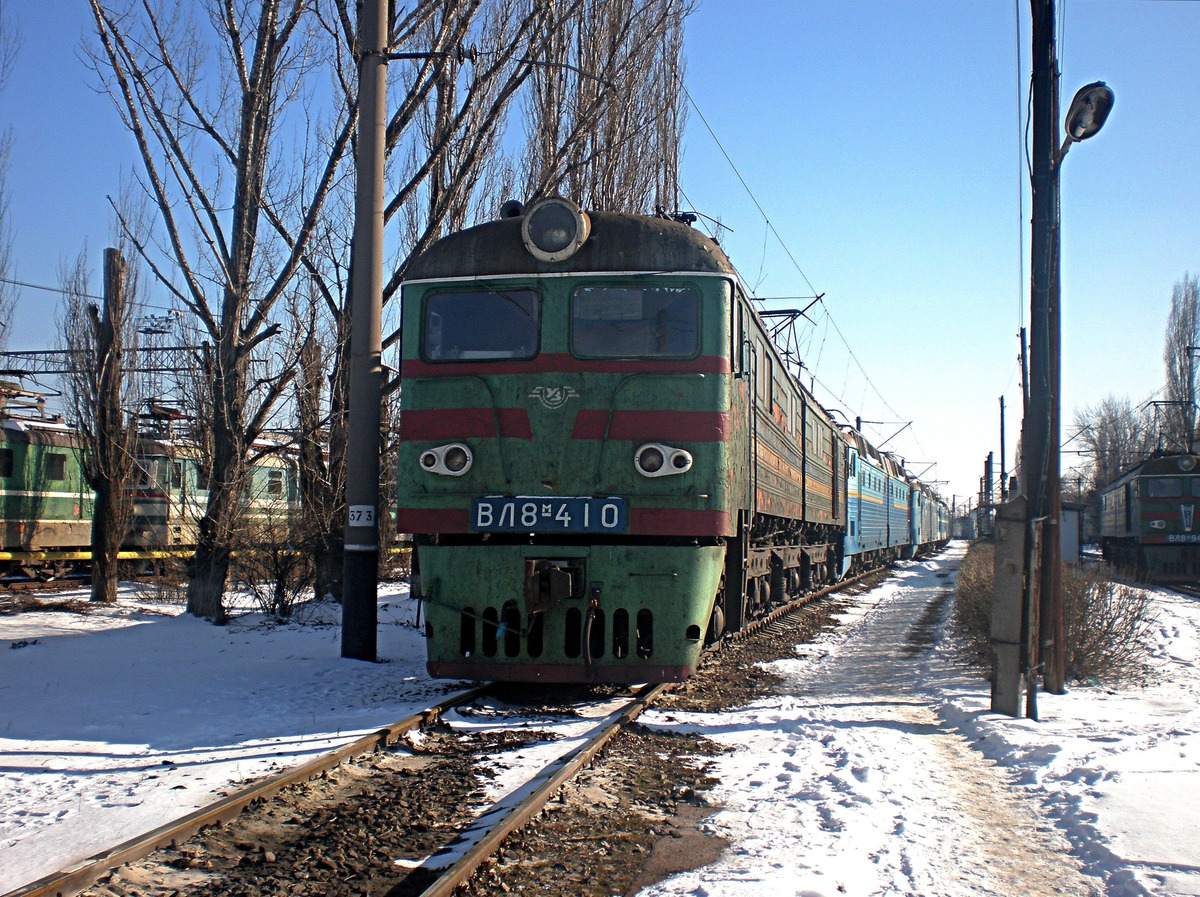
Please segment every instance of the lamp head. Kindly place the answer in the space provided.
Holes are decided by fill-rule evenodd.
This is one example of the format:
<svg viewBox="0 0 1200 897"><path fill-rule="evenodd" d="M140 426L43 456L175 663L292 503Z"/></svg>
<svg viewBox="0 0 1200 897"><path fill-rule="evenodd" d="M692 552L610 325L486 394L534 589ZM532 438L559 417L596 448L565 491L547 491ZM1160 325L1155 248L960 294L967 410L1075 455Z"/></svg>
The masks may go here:
<svg viewBox="0 0 1200 897"><path fill-rule="evenodd" d="M1097 81L1080 88L1075 95L1068 109L1065 124L1067 140L1077 142L1088 139L1100 130L1109 115L1115 100L1114 92L1102 81Z"/></svg>

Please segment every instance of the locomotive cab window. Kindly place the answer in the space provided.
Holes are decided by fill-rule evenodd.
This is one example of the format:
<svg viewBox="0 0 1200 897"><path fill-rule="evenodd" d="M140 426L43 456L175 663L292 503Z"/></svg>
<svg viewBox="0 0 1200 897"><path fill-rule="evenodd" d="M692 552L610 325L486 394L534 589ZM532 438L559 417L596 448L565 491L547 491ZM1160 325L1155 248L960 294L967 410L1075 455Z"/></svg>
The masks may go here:
<svg viewBox="0 0 1200 897"><path fill-rule="evenodd" d="M48 453L45 457L45 476L47 480L63 480L66 478L65 469L66 455L59 453Z"/></svg>
<svg viewBox="0 0 1200 897"><path fill-rule="evenodd" d="M571 345L573 353L579 357L685 358L695 355L699 349L699 295L690 287L632 286L588 286L576 289L571 298Z"/></svg>
<svg viewBox="0 0 1200 897"><path fill-rule="evenodd" d="M532 290L501 291L480 290L436 293L426 297L422 325L422 350L425 359L432 362L446 362L513 359L530 359L537 353L539 324L538 317L539 310L537 294Z"/></svg>
<svg viewBox="0 0 1200 897"><path fill-rule="evenodd" d="M1178 498L1183 496L1182 481L1177 477L1152 477L1145 480L1145 493L1147 498Z"/></svg>
<svg viewBox="0 0 1200 897"><path fill-rule="evenodd" d="M14 451L10 448L0 449L0 477L8 478L13 476L14 468Z"/></svg>
<svg viewBox="0 0 1200 897"><path fill-rule="evenodd" d="M158 475L160 461L153 459L143 458L138 461L135 469L136 485L138 489L148 491L152 490L156 491L161 488Z"/></svg>

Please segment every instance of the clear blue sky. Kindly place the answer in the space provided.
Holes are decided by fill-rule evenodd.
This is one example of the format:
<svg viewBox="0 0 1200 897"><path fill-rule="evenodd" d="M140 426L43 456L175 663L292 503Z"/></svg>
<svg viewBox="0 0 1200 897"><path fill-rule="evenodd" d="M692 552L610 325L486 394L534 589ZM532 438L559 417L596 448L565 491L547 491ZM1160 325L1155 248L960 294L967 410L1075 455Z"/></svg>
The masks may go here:
<svg viewBox="0 0 1200 897"><path fill-rule="evenodd" d="M687 30L688 91L785 244L781 246L693 108L682 153L683 204L727 225L722 242L749 285L764 296L826 295L803 336L819 399L847 414L885 423L866 427L877 442L913 422L886 445L939 480L947 497L974 494L988 450L999 450L999 397L1006 397L1009 468L1021 424L1017 329L1028 320L1029 203L1018 111L1024 111L1029 69L1028 2L834 2L702 0ZM1200 2L1070 2L1060 7L1063 106L1082 84L1105 79L1116 92L1116 106L1102 134L1071 151L1062 169L1064 425L1068 432L1074 409L1111 393L1147 400L1162 382L1161 345L1173 283L1200 269L1200 124L1195 89L1200 73ZM14 143L9 182L19 280L54 285L61 261L72 260L86 243L97 267L109 234L107 200L134 164L133 147L107 97L95 92L78 48L90 20L84 0L0 0L23 34L17 68L0 99L0 128L11 127ZM54 294L22 290L11 348L43 348L53 343Z"/></svg>

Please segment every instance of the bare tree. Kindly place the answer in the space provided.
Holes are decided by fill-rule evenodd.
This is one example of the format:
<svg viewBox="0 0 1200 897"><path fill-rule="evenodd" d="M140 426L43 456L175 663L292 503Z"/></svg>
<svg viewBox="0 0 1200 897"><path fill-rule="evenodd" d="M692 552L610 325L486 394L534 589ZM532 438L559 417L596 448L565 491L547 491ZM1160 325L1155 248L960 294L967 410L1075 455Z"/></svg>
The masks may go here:
<svg viewBox="0 0 1200 897"><path fill-rule="evenodd" d="M386 136L390 175L385 215L389 233L399 233L384 291L385 304L395 296L408 261L450 228L461 227L498 205L499 184L514 181L499 145L512 103L534 69L533 61L540 53L534 25L545 14L540 5L514 0L423 0L407 8L391 27L390 47L393 54L412 56L390 66L391 96ZM310 518L316 546L324 546L326 573L317 575L337 595L340 583L348 403L349 298L352 184L345 180L337 186L303 258L325 325L316 327L325 357L332 360L327 411L319 420L328 422L327 464L304 475L310 483L326 483L335 497L329 512ZM327 33L341 44L341 57L350 57L356 30L347 19ZM351 108L357 104L357 82L349 75L337 80L342 102ZM385 348L392 348L400 336L397 330L385 339Z"/></svg>
<svg viewBox="0 0 1200 897"><path fill-rule="evenodd" d="M1175 451L1191 451L1194 443L1196 389L1196 356L1200 351L1200 277L1186 275L1174 284L1170 312L1165 336L1163 356L1166 373L1165 397L1167 402L1163 418L1163 437L1166 446Z"/></svg>
<svg viewBox="0 0 1200 897"><path fill-rule="evenodd" d="M9 219L9 199L7 187L7 170L12 137L6 132L0 136L0 350L4 350L7 346L16 303L16 292L11 282L13 275L13 247L11 225Z"/></svg>
<svg viewBox="0 0 1200 897"><path fill-rule="evenodd" d="M339 483L335 482L325 450L328 440L328 418L323 417L324 370L322 345L314 333L307 338L300 355L301 371L296 384L296 398L299 492L304 515L301 539L313 558L315 597L320 600L330 595L341 599L341 551L337 539L342 527L322 525L325 520L340 523L344 516L339 510Z"/></svg>
<svg viewBox="0 0 1200 897"><path fill-rule="evenodd" d="M1093 490L1102 488L1113 481L1131 466L1147 458L1154 449L1155 435L1152 413L1145 408L1136 408L1127 397L1120 398L1109 395L1095 405L1076 411L1074 422L1078 440L1086 453L1086 463L1082 466Z"/></svg>
<svg viewBox="0 0 1200 897"><path fill-rule="evenodd" d="M334 359L328 410L328 480L340 496L344 469L348 246L349 142L357 121L356 23L347 0L207 0L194 6L150 0L89 0L98 32L93 64L142 152L143 186L158 207L163 245L139 245L155 273L206 330L205 398L200 402L210 453L211 488L189 583L189 612L218 621L225 617L221 600L241 484L253 441L273 418L300 363L275 342L288 318L281 308L298 295L297 276L303 272L323 304L321 330L332 335L325 357ZM576 70L586 82L568 132L558 133L547 152L554 161L538 189L557 189L573 176L572 189L586 203L642 207L673 203L678 131L682 118L678 75L684 0L419 0L398 10L390 35L392 110L387 127L390 181L384 217L399 236L384 289L385 303L396 294L408 261L448 230L466 225L494 208L517 178L502 139L523 88L536 72ZM335 547L343 515L336 512L325 519ZM586 180L587 169L607 165L615 171ZM570 39L560 52L550 45L565 29ZM399 332L388 335L384 348L394 347ZM305 334L292 331L296 352Z"/></svg>
<svg viewBox="0 0 1200 897"><path fill-rule="evenodd" d="M91 539L93 602L114 603L117 597L118 553L129 526L131 506L128 488L136 462L137 420L128 410L138 405L135 393L136 327L132 307L138 288L137 267L129 268L119 248L105 250L103 308L98 307L89 295L86 250L82 252L71 269L62 271L65 305L59 327L63 343L70 355L70 373L63 377L64 391L70 410L71 422L80 440L82 473L95 494Z"/></svg>
<svg viewBox="0 0 1200 897"><path fill-rule="evenodd" d="M531 201L552 193L564 193L589 208L648 212L658 208L676 209L679 143L685 118L682 50L684 21L693 7L687 0L607 0L573 5L558 21L542 21L548 63L538 69L528 107L529 129L526 198Z"/></svg>
<svg viewBox="0 0 1200 897"><path fill-rule="evenodd" d="M384 221L398 223L400 236L384 286L385 307L396 294L409 261L446 233L492 216L520 180L530 183L526 199L562 187L590 206L651 210L653 204L674 205L679 130L682 126L681 59L682 23L691 6L681 0L549 0L530 4L519 0L445 0L437 4L419 3L392 28L392 52L411 52L419 58L392 66L393 98L386 136L391 170ZM506 152L503 139L507 126L521 121L521 96L564 81L583 96L584 109L569 118L570 127L529 132L525 138L543 148L537 153L560 164L542 179L539 170L519 179L514 159L536 153ZM332 478L344 470L345 425L337 416L346 406L345 304L330 307L340 350L332 379L329 459ZM393 348L400 336L398 329L385 336L384 350ZM323 296L346 295L326 284ZM610 164L615 170L602 175L597 170ZM340 527L341 516L328 518ZM383 420L398 419L385 411Z"/></svg>
<svg viewBox="0 0 1200 897"><path fill-rule="evenodd" d="M12 140L11 128L0 133L0 350L6 348L17 297L11 281L13 274L13 248L11 226L9 218L9 198L7 188L7 172ZM19 46L19 35L7 16L4 3L0 0L0 92L4 89L13 68Z"/></svg>
<svg viewBox="0 0 1200 897"><path fill-rule="evenodd" d="M218 622L225 620L223 594L249 457L254 442L270 423L297 367L294 359L273 355L268 344L280 332L279 305L293 288L326 200L343 170L356 120L356 108L340 106L323 116L314 111L327 74L344 78L341 54L328 52L326 21L350 22L345 1L265 0L235 4L216 0L193 4L90 0L99 44L92 52L93 65L140 148L143 186L158 211L164 246L137 246L162 284L197 318L208 340L204 370L209 417L208 499L190 569L188 612Z"/></svg>

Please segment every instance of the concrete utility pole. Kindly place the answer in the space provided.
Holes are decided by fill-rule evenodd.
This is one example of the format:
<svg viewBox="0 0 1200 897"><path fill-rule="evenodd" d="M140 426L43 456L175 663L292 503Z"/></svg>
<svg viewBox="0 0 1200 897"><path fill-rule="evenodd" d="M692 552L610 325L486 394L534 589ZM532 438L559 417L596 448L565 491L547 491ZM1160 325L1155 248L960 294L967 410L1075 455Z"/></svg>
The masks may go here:
<svg viewBox="0 0 1200 897"><path fill-rule="evenodd" d="M1071 144L1092 137L1102 126L1113 104L1113 94L1102 81L1087 85L1074 96L1067 117L1065 142L1058 146L1058 73L1055 44L1055 0L1032 0L1032 173L1031 295L1028 403L1022 429L1021 489L1028 500L1025 597L1028 606L1039 591L1040 637L1034 639L1042 654L1043 688L1058 695L1065 691L1065 633L1061 587L1061 375L1060 362L1061 328L1059 179L1061 162ZM1037 559L1037 544L1041 545L1041 563ZM1035 669L1039 659L1030 658Z"/></svg>
<svg viewBox="0 0 1200 897"><path fill-rule="evenodd" d="M352 249L349 410L346 495L348 515L344 532L342 657L375 661L377 648L376 629L379 553L378 536L382 371L382 284L388 6L387 0L364 0L360 9L359 104L355 222Z"/></svg>
<svg viewBox="0 0 1200 897"><path fill-rule="evenodd" d="M1031 602L1036 578L1040 586L1040 618L1044 626L1037 641L1043 665L1043 686L1053 693L1063 693L1062 657L1059 525L1061 514L1059 443L1060 387L1059 356L1060 326L1057 281L1057 236L1058 184L1056 163L1057 77L1054 0L1032 0L1032 203L1029 403L1022 430L1022 490L1028 501L1028 524L1026 538L1026 597ZM1034 549L1040 532L1041 564L1036 563Z"/></svg>

